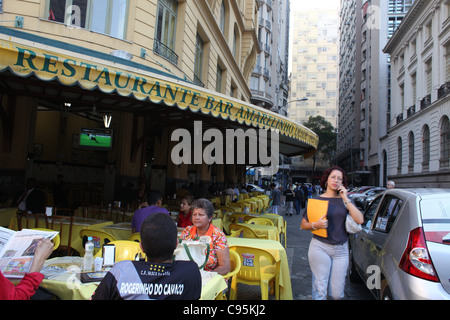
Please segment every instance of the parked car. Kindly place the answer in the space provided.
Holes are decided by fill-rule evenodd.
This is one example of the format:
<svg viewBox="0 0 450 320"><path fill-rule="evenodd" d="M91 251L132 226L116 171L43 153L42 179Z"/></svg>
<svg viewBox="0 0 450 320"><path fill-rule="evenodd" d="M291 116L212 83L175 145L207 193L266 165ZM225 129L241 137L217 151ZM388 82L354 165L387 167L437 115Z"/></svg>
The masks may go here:
<svg viewBox="0 0 450 320"><path fill-rule="evenodd" d="M253 184L247 184L247 191L253 192L254 191L264 192L265 190Z"/></svg>
<svg viewBox="0 0 450 320"><path fill-rule="evenodd" d="M355 197L357 194L361 194L365 191L376 188L375 186L363 186L355 189L350 192L348 192L348 197L351 198Z"/></svg>
<svg viewBox="0 0 450 320"><path fill-rule="evenodd" d="M391 189L380 195L370 204L364 213L364 221L361 232L350 235L350 279L354 282L358 277L362 278L375 297L381 299L397 299L401 300L422 299L442 300L450 298L450 189L433 189Z"/></svg>
<svg viewBox="0 0 450 320"><path fill-rule="evenodd" d="M364 191L361 193L357 193L353 195L352 199L356 206L360 208L361 209L365 209L367 206L366 199L370 197L372 201L375 197L375 196L387 190L385 189L387 188L378 187L376 188L368 189Z"/></svg>
<svg viewBox="0 0 450 320"><path fill-rule="evenodd" d="M386 190L386 188L378 188L375 190L374 188L374 194L368 195L365 197L361 199L361 205L363 210L365 210L376 197L381 193L385 192Z"/></svg>

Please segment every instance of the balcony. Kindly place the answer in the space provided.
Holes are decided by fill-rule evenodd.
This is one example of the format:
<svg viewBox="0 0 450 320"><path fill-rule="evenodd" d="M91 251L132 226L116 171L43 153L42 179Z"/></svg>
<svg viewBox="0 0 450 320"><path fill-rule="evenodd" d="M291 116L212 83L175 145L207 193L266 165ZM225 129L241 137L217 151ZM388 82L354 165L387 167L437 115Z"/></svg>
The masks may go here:
<svg viewBox="0 0 450 320"><path fill-rule="evenodd" d="M163 43L156 39L154 41L154 49L153 47L154 52L165 58L171 62L176 65L178 64L178 57L176 53L171 49Z"/></svg>
<svg viewBox="0 0 450 320"><path fill-rule="evenodd" d="M438 90L438 99L444 98L450 91L450 82L447 82L441 86Z"/></svg>
<svg viewBox="0 0 450 320"><path fill-rule="evenodd" d="M407 118L408 118L414 115L416 111L415 109L416 109L415 105L412 106L407 109Z"/></svg>
<svg viewBox="0 0 450 320"><path fill-rule="evenodd" d="M421 110L422 110L429 106L430 104L431 106L431 94L430 94L426 96L420 101Z"/></svg>
<svg viewBox="0 0 450 320"><path fill-rule="evenodd" d="M396 124L398 124L402 122L403 120L403 114L404 113L400 114L396 117Z"/></svg>
<svg viewBox="0 0 450 320"><path fill-rule="evenodd" d="M194 84L198 86L204 87L204 84L203 83L198 76L194 74Z"/></svg>

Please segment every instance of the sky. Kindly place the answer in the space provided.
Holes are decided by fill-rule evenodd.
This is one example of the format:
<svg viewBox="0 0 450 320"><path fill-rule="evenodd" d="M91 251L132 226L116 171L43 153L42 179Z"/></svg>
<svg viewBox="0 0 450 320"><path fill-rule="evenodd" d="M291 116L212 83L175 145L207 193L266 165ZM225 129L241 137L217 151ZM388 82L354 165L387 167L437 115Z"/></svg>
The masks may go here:
<svg viewBox="0 0 450 320"><path fill-rule="evenodd" d="M291 8L292 11L298 11L302 9L302 8L305 9L321 7L324 8L330 6L339 6L340 2L340 0L290 0Z"/></svg>

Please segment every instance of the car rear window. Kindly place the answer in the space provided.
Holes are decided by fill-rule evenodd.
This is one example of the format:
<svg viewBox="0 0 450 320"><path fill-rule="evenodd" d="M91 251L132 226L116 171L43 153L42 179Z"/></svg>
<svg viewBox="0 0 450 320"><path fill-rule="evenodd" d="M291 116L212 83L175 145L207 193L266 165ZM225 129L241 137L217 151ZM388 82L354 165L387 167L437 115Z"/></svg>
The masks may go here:
<svg viewBox="0 0 450 320"><path fill-rule="evenodd" d="M420 203L423 227L427 241L440 242L444 242L450 244L449 242L443 240L450 237L450 198L443 198L439 199L433 198L435 199L430 199L422 200Z"/></svg>

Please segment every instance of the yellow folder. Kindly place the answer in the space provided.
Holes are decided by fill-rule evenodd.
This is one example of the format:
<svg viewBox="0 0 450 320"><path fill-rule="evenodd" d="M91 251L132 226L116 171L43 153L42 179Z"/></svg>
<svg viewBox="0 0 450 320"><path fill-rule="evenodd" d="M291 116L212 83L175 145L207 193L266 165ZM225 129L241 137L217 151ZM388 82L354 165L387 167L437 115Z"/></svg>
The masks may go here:
<svg viewBox="0 0 450 320"><path fill-rule="evenodd" d="M311 223L315 222L319 220L325 215L327 214L329 202L327 200L309 199L308 198L307 211L308 221ZM313 230L311 231L312 233L322 237L327 237L327 229L316 229L318 230Z"/></svg>

